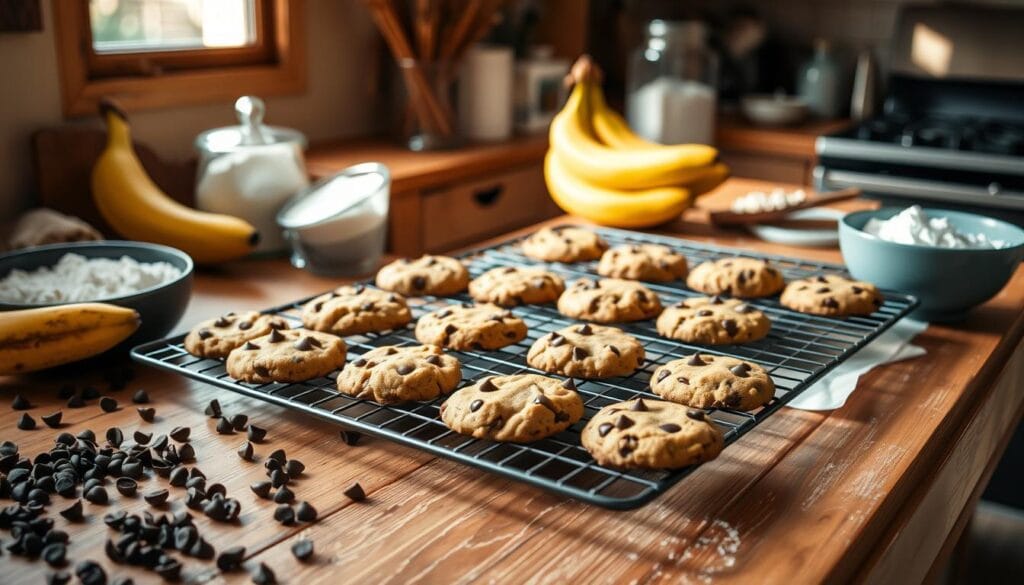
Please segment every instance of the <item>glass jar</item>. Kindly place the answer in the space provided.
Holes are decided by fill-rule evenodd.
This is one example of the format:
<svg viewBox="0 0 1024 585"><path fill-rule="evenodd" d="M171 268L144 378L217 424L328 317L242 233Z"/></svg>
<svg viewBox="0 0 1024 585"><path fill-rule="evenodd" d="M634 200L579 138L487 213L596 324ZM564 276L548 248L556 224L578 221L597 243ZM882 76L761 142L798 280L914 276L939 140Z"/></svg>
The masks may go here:
<svg viewBox="0 0 1024 585"><path fill-rule="evenodd" d="M262 123L265 112L264 102L256 96L244 96L235 101L235 111L240 125L217 128L200 133L195 142L199 157L196 192L196 205L201 210L237 216L251 223L260 232L260 242L254 251L259 254L275 254L285 251L288 246L276 221L277 213L287 200L309 185L304 159L307 138L300 132L286 128L267 126Z"/></svg>
<svg viewBox="0 0 1024 585"><path fill-rule="evenodd" d="M644 44L634 51L628 64L627 77L626 110L628 121L633 130L646 139L665 144L696 143L711 144L714 136L718 63L717 55L706 46L707 31L704 23L697 21L674 21L654 20L648 23Z"/></svg>

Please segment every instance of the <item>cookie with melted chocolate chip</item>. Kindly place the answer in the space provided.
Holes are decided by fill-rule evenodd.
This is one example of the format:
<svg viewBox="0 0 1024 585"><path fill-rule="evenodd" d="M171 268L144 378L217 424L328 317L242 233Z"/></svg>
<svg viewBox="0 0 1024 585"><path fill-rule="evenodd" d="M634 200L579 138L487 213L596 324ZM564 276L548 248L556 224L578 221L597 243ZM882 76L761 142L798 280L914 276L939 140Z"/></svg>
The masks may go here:
<svg viewBox="0 0 1024 585"><path fill-rule="evenodd" d="M628 375L641 366L644 359L644 348L637 339L618 328L588 324L576 324L542 336L535 341L528 352L527 361L534 368L575 378L595 379Z"/></svg>
<svg viewBox="0 0 1024 585"><path fill-rule="evenodd" d="M504 306L514 306L526 304L541 304L555 301L564 290L564 283L561 277L542 268L524 267L501 267L489 270L469 283L469 293L476 302L489 302Z"/></svg>
<svg viewBox="0 0 1024 585"><path fill-rule="evenodd" d="M774 383L768 373L759 365L733 357L704 354L696 354L671 361L657 368L650 379L650 386L654 393L670 401L696 408L724 408L747 411L761 407L773 398L775 391Z"/></svg>
<svg viewBox="0 0 1024 585"><path fill-rule="evenodd" d="M586 229L568 226L544 228L536 232L524 240L521 245L522 253L528 257L544 261L569 263L593 260L600 258L603 252L608 248L608 244L596 233Z"/></svg>
<svg viewBox="0 0 1024 585"><path fill-rule="evenodd" d="M306 328L342 336L384 331L400 327L410 322L412 317L404 297L397 293L370 288L362 285L340 287L328 293L321 295L306 303L302 311L302 321Z"/></svg>
<svg viewBox="0 0 1024 585"><path fill-rule="evenodd" d="M670 402L638 398L604 407L593 416L581 433L581 443L600 465L618 468L641 469L676 469L712 460L720 453L724 445L723 434L717 426L708 420L705 412Z"/></svg>
<svg viewBox="0 0 1024 585"><path fill-rule="evenodd" d="M689 288L710 295L723 295L741 298L756 298L774 295L783 289L784 280L780 271L765 260L739 257L731 257L702 263L691 271L686 281Z"/></svg>
<svg viewBox="0 0 1024 585"><path fill-rule="evenodd" d="M514 315L510 310L491 304L467 305L452 305L425 315L418 320L415 331L415 336L421 343L461 350L478 349L491 350L500 348L520 341L526 337L527 329L525 322Z"/></svg>
<svg viewBox="0 0 1024 585"><path fill-rule="evenodd" d="M413 346L382 346L369 351L347 365L337 378L337 386L340 392L362 399L372 400L382 404L394 404L409 401L431 400L454 390L461 380L461 369L458 359L443 352L439 347L431 345Z"/></svg>
<svg viewBox="0 0 1024 585"><path fill-rule="evenodd" d="M519 374L515 375L488 377L457 391L443 403L440 409L441 418L447 426L457 433L495 441L525 443L538 440L561 432L579 420L584 413L584 405L571 380L564 381L536 374Z"/></svg>
<svg viewBox="0 0 1024 585"><path fill-rule="evenodd" d="M300 382L324 376L344 366L347 347L341 338L325 333L306 330L272 330L270 334L247 341L229 354L226 364L227 373L233 378L251 383Z"/></svg>
<svg viewBox="0 0 1024 585"><path fill-rule="evenodd" d="M422 296L426 295L443 296L452 295L466 290L469 280L468 271L459 260L445 256L426 255L414 260L400 259L386 265L378 271L375 282L376 286L387 291L395 292L408 296Z"/></svg>
<svg viewBox="0 0 1024 585"><path fill-rule="evenodd" d="M638 245L622 245L611 248L602 255L597 271L602 276L654 282L666 282L684 278L688 271L688 264L685 257L675 252L667 246L654 244L640 244Z"/></svg>
<svg viewBox="0 0 1024 585"><path fill-rule="evenodd" d="M663 336L688 342L708 345L737 344L752 342L765 337L772 324L765 314L752 305L742 300L716 297L698 297L684 300L665 309L658 318L656 325L658 333Z"/></svg>
<svg viewBox="0 0 1024 585"><path fill-rule="evenodd" d="M601 323L627 322L649 319L659 314L662 308L659 297L645 286L636 281L608 278L598 280L580 279L573 283L560 297L557 304L559 312L568 317Z"/></svg>
<svg viewBox="0 0 1024 585"><path fill-rule="evenodd" d="M834 316L869 315L878 309L883 304L883 297L876 287L870 283L848 279L837 275L821 275L794 281L787 286L780 298L781 303L788 308L805 313Z"/></svg>
<svg viewBox="0 0 1024 585"><path fill-rule="evenodd" d="M274 315L262 315L254 310L240 313L232 313L201 322L190 331L184 341L185 350L194 355L209 358L226 358L231 351L252 339L266 335L273 329L288 329L288 322L284 318Z"/></svg>

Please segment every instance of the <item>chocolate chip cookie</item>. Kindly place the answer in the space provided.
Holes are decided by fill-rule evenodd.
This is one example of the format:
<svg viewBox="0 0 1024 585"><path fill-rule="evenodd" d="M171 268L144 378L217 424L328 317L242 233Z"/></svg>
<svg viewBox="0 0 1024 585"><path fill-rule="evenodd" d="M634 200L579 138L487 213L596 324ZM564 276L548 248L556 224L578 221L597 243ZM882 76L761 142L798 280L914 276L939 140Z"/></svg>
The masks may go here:
<svg viewBox="0 0 1024 585"><path fill-rule="evenodd" d="M439 347L431 345L414 346L384 346L373 349L347 365L337 378L338 389L343 393L362 399L372 400L382 404L392 404L410 401L430 400L454 390L461 380L461 369L458 359L442 352Z"/></svg>
<svg viewBox="0 0 1024 585"><path fill-rule="evenodd" d="M538 440L561 432L579 420L583 416L584 405L571 380L563 381L535 374L519 374L517 375L487 377L472 385L457 391L441 405L440 414L445 424L455 432L483 439L506 442L528 442Z"/></svg>
<svg viewBox="0 0 1024 585"><path fill-rule="evenodd" d="M581 443L600 465L618 468L647 469L675 469L712 460L720 453L724 446L723 434L717 426L708 420L704 412L669 402L640 398L604 407L589 420L581 435Z"/></svg>
<svg viewBox="0 0 1024 585"><path fill-rule="evenodd" d="M475 301L493 303L504 306L513 306L525 304L541 304L555 301L564 290L564 281L557 275L541 268L504 267L491 269L469 283L469 293Z"/></svg>
<svg viewBox="0 0 1024 585"><path fill-rule="evenodd" d="M598 235L592 231L586 229L574 227L555 227L541 229L524 240L521 245L522 251L526 256L543 261L568 263L593 260L600 258L603 252L608 248L608 244Z"/></svg>
<svg viewBox="0 0 1024 585"><path fill-rule="evenodd" d="M302 320L305 328L330 333L341 336L383 331L398 328L410 322L413 318L404 298L396 293L369 288L363 285L339 287L333 291L315 298L307 303L302 309Z"/></svg>
<svg viewBox="0 0 1024 585"><path fill-rule="evenodd" d="M674 360L656 369L651 378L651 388L654 393L668 400L696 408L724 408L747 411L761 407L773 398L775 389L772 379L761 366L732 357L703 354L695 354L690 357Z"/></svg>
<svg viewBox="0 0 1024 585"><path fill-rule="evenodd" d="M233 378L251 383L300 382L323 376L345 365L346 346L343 340L336 336L321 332L305 330L271 330L270 334L247 341L229 354L226 365L228 374Z"/></svg>
<svg viewBox="0 0 1024 585"><path fill-rule="evenodd" d="M794 281L787 286L780 299L783 305L796 311L813 314L834 316L867 315L877 310L883 303L882 295L872 283L851 280L837 275L824 275Z"/></svg>
<svg viewBox="0 0 1024 585"><path fill-rule="evenodd" d="M506 309L492 304L462 306L452 305L425 315L418 320L415 331L416 338L422 343L440 346L458 350L477 349L493 350L518 342L525 338L527 331L525 323Z"/></svg>
<svg viewBox="0 0 1024 585"><path fill-rule="evenodd" d="M528 352L527 363L534 368L575 378L595 379L627 375L642 365L644 358L644 348L637 339L617 328L590 324L569 326L541 337L535 341Z"/></svg>
<svg viewBox="0 0 1024 585"><path fill-rule="evenodd" d="M445 256L425 255L415 260L399 259L383 267L378 271L375 282L379 288L409 296L421 296L425 295L444 296L456 294L465 290L469 280L468 272L465 267L459 260Z"/></svg>
<svg viewBox="0 0 1024 585"><path fill-rule="evenodd" d="M213 358L225 358L233 350L247 341L267 334L273 329L288 329L288 322L284 318L273 315L262 315L254 310L241 313L229 313L220 317L201 322L188 333L184 341L185 348L189 353L200 357Z"/></svg>
<svg viewBox="0 0 1024 585"><path fill-rule="evenodd" d="M755 341L766 336L771 326L770 321L765 314L752 305L737 299L725 299L715 296L690 298L668 307L662 312L656 323L657 332L662 336L687 342L707 345L738 344Z"/></svg>
<svg viewBox="0 0 1024 585"><path fill-rule="evenodd" d="M589 279L581 279L572 284L560 297L557 305L559 312L569 317L603 323L625 322L649 319L657 315L661 310L661 302L657 295L638 282L627 280L605 278L597 281Z"/></svg>
<svg viewBox="0 0 1024 585"><path fill-rule="evenodd" d="M782 290L784 282L781 272L765 260L736 257L704 262L691 271L687 279L689 288L711 295L725 295L743 298L755 298L773 295Z"/></svg>
<svg viewBox="0 0 1024 585"><path fill-rule="evenodd" d="M623 245L614 247L603 253L597 271L601 276L655 282L665 282L684 278L689 270L686 258L666 246L651 244Z"/></svg>

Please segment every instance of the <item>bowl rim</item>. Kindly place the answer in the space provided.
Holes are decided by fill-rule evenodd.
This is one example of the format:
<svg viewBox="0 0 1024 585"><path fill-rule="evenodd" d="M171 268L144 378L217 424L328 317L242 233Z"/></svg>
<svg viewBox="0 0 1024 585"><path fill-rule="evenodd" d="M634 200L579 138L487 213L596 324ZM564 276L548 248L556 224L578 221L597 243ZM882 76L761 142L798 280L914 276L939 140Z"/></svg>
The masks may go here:
<svg viewBox="0 0 1024 585"><path fill-rule="evenodd" d="M998 248L948 248L915 244L907 244L882 239L850 224L850 219L865 216L875 216L887 212L899 213L907 207L885 206L876 209L860 210L847 213L841 217L839 221L841 229L849 230L867 240L906 249L927 250L942 253L964 253L987 254L1003 253L1024 248L1024 229L1012 223L986 215L976 213L933 207L922 207L926 214L931 215L933 211L937 214L957 215L995 222L1018 232L1020 236L1020 242L1015 245Z"/></svg>
<svg viewBox="0 0 1024 585"><path fill-rule="evenodd" d="M159 252L180 259L186 264L178 278L125 295L82 301L52 302L46 303L20 303L7 301L0 299L0 311L37 308L88 302L106 303L113 304L151 295L161 290L190 279L193 275L195 264L191 257L182 250L160 244L127 240L98 240L94 241L70 242L44 245L7 252L0 254L0 269L5 261L17 257L57 250L64 250L68 253L77 253L76 250L90 248L103 248L144 249ZM133 257L128 252L124 254Z"/></svg>

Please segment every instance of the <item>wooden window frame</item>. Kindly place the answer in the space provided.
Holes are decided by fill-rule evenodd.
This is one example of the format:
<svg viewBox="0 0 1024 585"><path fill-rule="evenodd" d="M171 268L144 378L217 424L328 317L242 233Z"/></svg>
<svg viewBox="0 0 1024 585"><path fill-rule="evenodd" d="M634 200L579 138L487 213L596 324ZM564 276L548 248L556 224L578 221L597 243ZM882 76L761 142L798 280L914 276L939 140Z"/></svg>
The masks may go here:
<svg viewBox="0 0 1024 585"><path fill-rule="evenodd" d="M87 0L53 0L54 18L64 115L68 117L95 114L101 97L114 98L126 111L153 109L231 100L245 94L274 95L302 93L306 87L306 56L304 26L304 0L255 0L257 43L244 47L97 54L93 49Z"/></svg>

